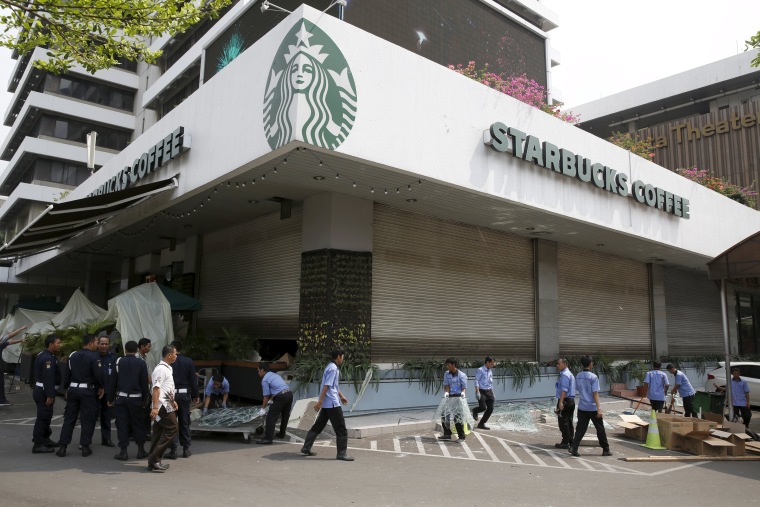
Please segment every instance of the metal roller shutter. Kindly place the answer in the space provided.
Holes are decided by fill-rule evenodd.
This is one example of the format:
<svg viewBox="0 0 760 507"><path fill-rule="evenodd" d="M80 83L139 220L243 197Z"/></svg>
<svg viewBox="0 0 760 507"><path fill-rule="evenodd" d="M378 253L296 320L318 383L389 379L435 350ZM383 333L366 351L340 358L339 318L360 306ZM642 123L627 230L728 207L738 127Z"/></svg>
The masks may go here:
<svg viewBox="0 0 760 507"><path fill-rule="evenodd" d="M648 271L646 264L590 250L558 243L558 277L560 354L565 356L596 355L603 353L615 359L650 357L652 352Z"/></svg>
<svg viewBox="0 0 760 507"><path fill-rule="evenodd" d="M665 297L668 345L669 354L676 356L692 356L723 353L723 339L720 291L714 282L708 280L706 273L673 268L665 268Z"/></svg>
<svg viewBox="0 0 760 507"><path fill-rule="evenodd" d="M290 219L281 220L278 212L204 236L203 241L201 275L199 293L204 306L199 315L199 327L210 333L218 333L221 327L236 327L254 337L269 339L296 339L298 330L300 279L302 215L300 208L294 208Z"/></svg>
<svg viewBox="0 0 760 507"><path fill-rule="evenodd" d="M488 354L498 357L535 358L533 252L530 240L500 232L375 205L372 307L372 356L374 361L389 361L416 358L444 358L449 355L464 358L480 358Z"/></svg>

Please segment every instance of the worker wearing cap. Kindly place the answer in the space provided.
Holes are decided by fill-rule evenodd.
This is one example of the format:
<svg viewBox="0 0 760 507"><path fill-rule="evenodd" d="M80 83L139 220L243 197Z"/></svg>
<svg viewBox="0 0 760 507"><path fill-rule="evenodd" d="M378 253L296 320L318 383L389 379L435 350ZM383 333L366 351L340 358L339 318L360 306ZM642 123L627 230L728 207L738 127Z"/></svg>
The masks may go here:
<svg viewBox="0 0 760 507"><path fill-rule="evenodd" d="M273 442L275 427L277 420L281 418L280 430L278 434L278 438L284 438L285 436L293 400L293 396L289 386L279 375L271 371L269 363L261 363L258 368L259 375L262 379L262 388L263 396L262 405L259 415L264 415L266 412L265 408L271 398L272 402L266 418L266 429L263 437L255 442L258 444L270 444Z"/></svg>
<svg viewBox="0 0 760 507"><path fill-rule="evenodd" d="M671 397L678 391L683 401L684 413L684 417L689 417L696 416L693 405L696 392L689 380L683 372L679 370L672 364L668 364L667 369L674 377L674 385L671 392Z"/></svg>

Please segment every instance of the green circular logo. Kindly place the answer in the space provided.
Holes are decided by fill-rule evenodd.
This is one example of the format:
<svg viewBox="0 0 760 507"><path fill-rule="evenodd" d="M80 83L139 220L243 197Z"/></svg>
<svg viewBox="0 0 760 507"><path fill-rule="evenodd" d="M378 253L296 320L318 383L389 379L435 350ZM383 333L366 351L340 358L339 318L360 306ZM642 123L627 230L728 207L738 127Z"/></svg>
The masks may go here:
<svg viewBox="0 0 760 507"><path fill-rule="evenodd" d="M265 134L272 149L279 148L300 136L303 141L326 149L335 149L345 140L354 124L357 106L357 98L354 80L347 62L335 43L317 26L306 20L300 20L288 33L276 53L267 82L263 109Z"/></svg>

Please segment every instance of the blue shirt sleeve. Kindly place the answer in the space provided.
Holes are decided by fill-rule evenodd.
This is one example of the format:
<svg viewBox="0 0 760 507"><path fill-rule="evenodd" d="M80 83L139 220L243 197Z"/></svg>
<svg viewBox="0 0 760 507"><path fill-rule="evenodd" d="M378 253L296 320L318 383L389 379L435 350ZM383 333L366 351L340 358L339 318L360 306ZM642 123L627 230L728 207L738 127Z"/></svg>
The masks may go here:
<svg viewBox="0 0 760 507"><path fill-rule="evenodd" d="M443 385L446 386L450 386L451 384L451 376L449 372L448 371L444 373Z"/></svg>
<svg viewBox="0 0 760 507"><path fill-rule="evenodd" d="M206 396L210 396L212 394L213 384L213 379L210 379L205 388L204 392Z"/></svg>
<svg viewBox="0 0 760 507"><path fill-rule="evenodd" d="M268 381L267 377L269 376L269 372L268 371L262 379L262 392L263 396L267 397L271 395L270 387Z"/></svg>
<svg viewBox="0 0 760 507"><path fill-rule="evenodd" d="M331 368L327 368L324 373L323 378L322 385L320 389L320 394L324 386L333 386L338 372L338 370Z"/></svg>
<svg viewBox="0 0 760 507"><path fill-rule="evenodd" d="M225 378L224 378L222 386L222 394L228 394L230 390L230 388L228 380Z"/></svg>

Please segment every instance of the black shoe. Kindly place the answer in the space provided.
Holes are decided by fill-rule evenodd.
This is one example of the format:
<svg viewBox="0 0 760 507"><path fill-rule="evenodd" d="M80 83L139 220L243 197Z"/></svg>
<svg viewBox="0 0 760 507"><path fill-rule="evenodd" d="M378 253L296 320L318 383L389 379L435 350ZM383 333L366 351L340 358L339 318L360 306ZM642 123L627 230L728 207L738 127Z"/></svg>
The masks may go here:
<svg viewBox="0 0 760 507"><path fill-rule="evenodd" d="M263 439L256 440L255 443L258 444L266 444L266 445L274 443L273 442L273 440L262 438Z"/></svg>
<svg viewBox="0 0 760 507"><path fill-rule="evenodd" d="M148 467L147 467L149 471L158 473L162 473L167 469L160 465L161 464L155 463L157 464L148 464Z"/></svg>
<svg viewBox="0 0 760 507"><path fill-rule="evenodd" d="M317 455L317 453L311 450L304 447L299 451L306 456L313 456Z"/></svg>
<svg viewBox="0 0 760 507"><path fill-rule="evenodd" d="M55 452L54 448L52 447L47 446L43 444L34 444L32 452L35 453L48 453Z"/></svg>
<svg viewBox="0 0 760 507"><path fill-rule="evenodd" d="M348 461L354 461L354 458L346 454L338 454L336 458L337 460Z"/></svg>
<svg viewBox="0 0 760 507"><path fill-rule="evenodd" d="M66 455L66 451L67 445L63 444L65 445L60 445L57 451L56 450L56 455L59 457L65 457Z"/></svg>
<svg viewBox="0 0 760 507"><path fill-rule="evenodd" d="M108 440L105 440L101 442L102 447L103 446L110 447L115 447L115 445L112 441Z"/></svg>
<svg viewBox="0 0 760 507"><path fill-rule="evenodd" d="M476 428L484 430L490 430L490 427L487 426L483 424L480 424L476 426L478 427Z"/></svg>
<svg viewBox="0 0 760 507"><path fill-rule="evenodd" d="M569 449L569 444L563 443L558 443L554 445L555 448L560 449Z"/></svg>
<svg viewBox="0 0 760 507"><path fill-rule="evenodd" d="M603 450L602 456L612 456L613 454L608 448L607 450Z"/></svg>
<svg viewBox="0 0 760 507"><path fill-rule="evenodd" d="M461 436L463 437L459 437L455 442L455 443L459 443L461 444L465 442L465 437Z"/></svg>
<svg viewBox="0 0 760 507"><path fill-rule="evenodd" d="M442 435L437 438L439 440L451 440L452 438L452 436L450 435Z"/></svg>
<svg viewBox="0 0 760 507"><path fill-rule="evenodd" d="M171 449L169 452L164 455L164 458L171 460L176 460L178 456L177 457L176 449Z"/></svg>
<svg viewBox="0 0 760 507"><path fill-rule="evenodd" d="M55 448L59 446L59 443L48 438L45 442L44 442L41 444L47 447L54 448Z"/></svg>
<svg viewBox="0 0 760 507"><path fill-rule="evenodd" d="M569 451L572 456L576 457L580 457L580 455L576 448L570 448L570 450Z"/></svg>
<svg viewBox="0 0 760 507"><path fill-rule="evenodd" d="M286 434L284 433L278 433L276 436L277 439L282 439L286 438Z"/></svg>
<svg viewBox="0 0 760 507"><path fill-rule="evenodd" d="M138 453L137 451L136 459L143 459L148 457L148 454L142 446L138 448Z"/></svg>
<svg viewBox="0 0 760 507"><path fill-rule="evenodd" d="M82 448L82 456L85 457L86 457L92 454L93 453L89 445L83 445Z"/></svg>
<svg viewBox="0 0 760 507"><path fill-rule="evenodd" d="M192 454L190 448L184 448L183 451L183 458L189 458Z"/></svg>
<svg viewBox="0 0 760 507"><path fill-rule="evenodd" d="M129 459L128 456L127 449L122 447L120 452L114 456L114 459L122 461L126 461Z"/></svg>
<svg viewBox="0 0 760 507"><path fill-rule="evenodd" d="M472 415L475 421L478 421L478 415L475 409L472 409Z"/></svg>

